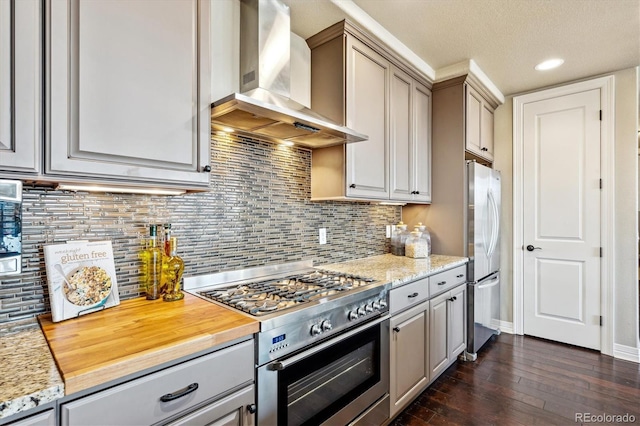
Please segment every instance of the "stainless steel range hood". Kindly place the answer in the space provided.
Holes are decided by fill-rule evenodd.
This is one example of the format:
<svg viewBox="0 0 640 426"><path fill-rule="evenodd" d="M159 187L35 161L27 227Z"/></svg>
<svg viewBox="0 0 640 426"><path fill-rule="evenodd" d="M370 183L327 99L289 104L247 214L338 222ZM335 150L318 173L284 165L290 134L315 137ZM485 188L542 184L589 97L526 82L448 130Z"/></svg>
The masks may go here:
<svg viewBox="0 0 640 426"><path fill-rule="evenodd" d="M213 103L211 113L212 129L226 131L230 127L236 132L257 138L280 142L291 142L296 145L312 148L323 147L367 140L367 136L333 122L290 98L290 17L289 6L284 0L240 0L240 93L235 93Z"/></svg>

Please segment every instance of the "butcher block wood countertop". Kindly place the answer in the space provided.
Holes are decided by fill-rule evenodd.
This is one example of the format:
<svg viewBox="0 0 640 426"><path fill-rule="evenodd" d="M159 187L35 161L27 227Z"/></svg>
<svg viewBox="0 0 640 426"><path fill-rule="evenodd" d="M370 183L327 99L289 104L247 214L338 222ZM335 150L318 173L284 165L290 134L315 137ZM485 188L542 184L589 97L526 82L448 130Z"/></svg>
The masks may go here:
<svg viewBox="0 0 640 426"><path fill-rule="evenodd" d="M56 323L52 322L50 315L42 315L38 319L64 382L65 395L86 389L186 356L205 350L235 339L248 336L258 331L260 322L189 294L185 294L185 298L181 301L165 302L161 299L153 301L139 298L123 301L120 305L81 317Z"/></svg>

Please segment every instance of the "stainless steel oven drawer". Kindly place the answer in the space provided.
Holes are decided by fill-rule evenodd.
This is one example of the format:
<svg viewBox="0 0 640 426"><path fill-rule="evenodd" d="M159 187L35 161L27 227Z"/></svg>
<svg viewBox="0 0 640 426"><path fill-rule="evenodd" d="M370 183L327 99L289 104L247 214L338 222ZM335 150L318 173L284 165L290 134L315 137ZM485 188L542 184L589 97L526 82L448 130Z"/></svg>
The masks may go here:
<svg viewBox="0 0 640 426"><path fill-rule="evenodd" d="M423 278L405 285L391 289L389 297L390 299L389 306L391 315L395 314L428 299L430 293L429 288L430 278Z"/></svg>
<svg viewBox="0 0 640 426"><path fill-rule="evenodd" d="M466 265L462 265L457 267L431 276L430 279L430 291L431 297L448 290L462 283L466 282Z"/></svg>

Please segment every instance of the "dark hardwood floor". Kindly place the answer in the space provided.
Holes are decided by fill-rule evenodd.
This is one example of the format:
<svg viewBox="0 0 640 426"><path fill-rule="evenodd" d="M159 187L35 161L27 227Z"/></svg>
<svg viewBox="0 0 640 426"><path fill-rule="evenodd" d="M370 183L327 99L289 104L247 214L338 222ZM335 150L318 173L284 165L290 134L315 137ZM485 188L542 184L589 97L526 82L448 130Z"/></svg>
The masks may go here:
<svg viewBox="0 0 640 426"><path fill-rule="evenodd" d="M592 424L631 424L640 425L640 364L615 359L591 350L566 345L535 338L503 334L492 338L479 353L476 362L456 362L392 422L393 426L412 426L429 424L454 425L567 425Z"/></svg>

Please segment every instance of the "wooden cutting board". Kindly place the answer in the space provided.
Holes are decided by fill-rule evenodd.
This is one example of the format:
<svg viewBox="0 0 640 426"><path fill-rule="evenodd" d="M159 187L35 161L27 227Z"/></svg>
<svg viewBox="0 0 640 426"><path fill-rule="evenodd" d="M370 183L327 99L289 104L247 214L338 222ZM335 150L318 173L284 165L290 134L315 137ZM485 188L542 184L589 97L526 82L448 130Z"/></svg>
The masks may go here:
<svg viewBox="0 0 640 426"><path fill-rule="evenodd" d="M160 300L151 301L141 298L123 301L120 305L74 319L53 323L50 314L39 316L39 322L63 378L67 395L170 361L207 349L234 339L250 335L258 331L259 322L241 314L186 293L182 301L166 302Z"/></svg>

